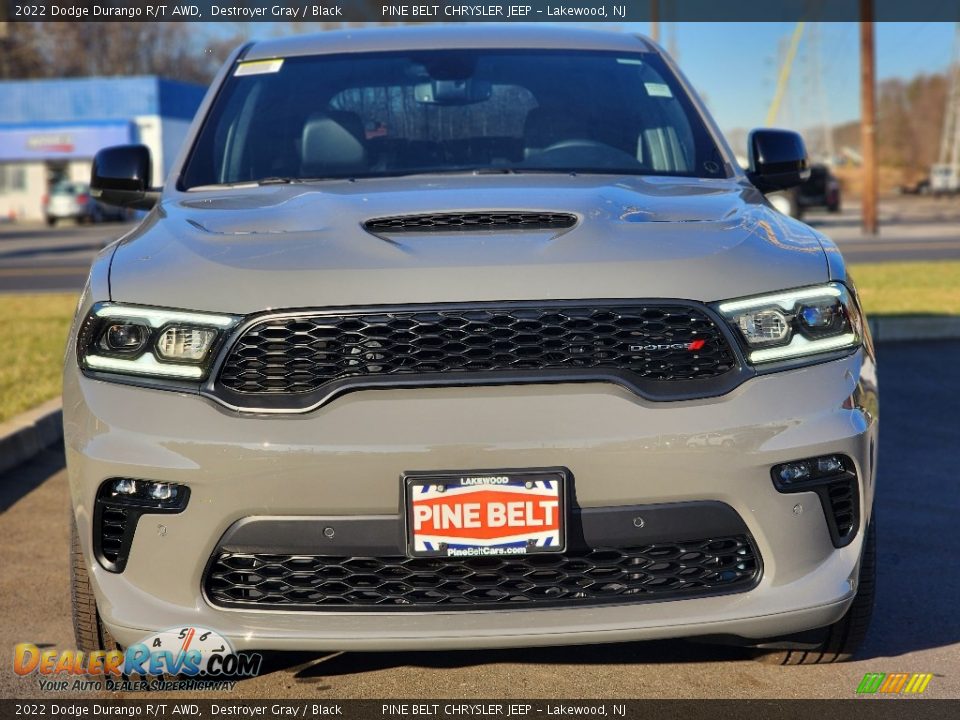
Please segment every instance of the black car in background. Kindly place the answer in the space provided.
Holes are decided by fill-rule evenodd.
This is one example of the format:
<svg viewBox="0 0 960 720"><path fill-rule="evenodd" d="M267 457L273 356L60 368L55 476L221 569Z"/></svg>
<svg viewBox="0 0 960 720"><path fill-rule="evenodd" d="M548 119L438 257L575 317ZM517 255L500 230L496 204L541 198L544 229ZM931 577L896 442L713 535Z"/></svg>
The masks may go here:
<svg viewBox="0 0 960 720"><path fill-rule="evenodd" d="M809 179L796 188L769 196L770 201L777 210L792 217L800 219L806 211L816 208L823 208L832 213L838 213L841 208L841 191L839 181L827 165L820 164L812 165Z"/></svg>

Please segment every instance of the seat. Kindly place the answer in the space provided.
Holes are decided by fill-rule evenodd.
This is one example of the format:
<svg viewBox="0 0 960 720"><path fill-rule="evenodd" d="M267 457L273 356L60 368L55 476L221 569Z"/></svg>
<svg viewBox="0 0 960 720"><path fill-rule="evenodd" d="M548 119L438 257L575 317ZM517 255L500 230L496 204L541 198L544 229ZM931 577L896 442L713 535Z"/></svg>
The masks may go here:
<svg viewBox="0 0 960 720"><path fill-rule="evenodd" d="M304 124L301 147L301 176L306 177L320 177L345 175L368 170L368 154L362 120L355 112L329 110L311 115Z"/></svg>

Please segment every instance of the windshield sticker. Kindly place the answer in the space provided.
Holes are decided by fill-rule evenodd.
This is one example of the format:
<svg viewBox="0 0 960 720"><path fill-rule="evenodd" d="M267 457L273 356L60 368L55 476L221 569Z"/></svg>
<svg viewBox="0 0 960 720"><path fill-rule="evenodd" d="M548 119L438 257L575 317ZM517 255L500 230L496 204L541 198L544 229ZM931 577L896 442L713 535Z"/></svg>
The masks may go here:
<svg viewBox="0 0 960 720"><path fill-rule="evenodd" d="M267 60L261 60L245 62L239 64L234 72L234 76L244 76L264 74L275 73L279 71L283 64L283 59L271 59Z"/></svg>
<svg viewBox="0 0 960 720"><path fill-rule="evenodd" d="M669 98L673 97L672 93L668 85L661 83L644 83L649 97L664 97Z"/></svg>

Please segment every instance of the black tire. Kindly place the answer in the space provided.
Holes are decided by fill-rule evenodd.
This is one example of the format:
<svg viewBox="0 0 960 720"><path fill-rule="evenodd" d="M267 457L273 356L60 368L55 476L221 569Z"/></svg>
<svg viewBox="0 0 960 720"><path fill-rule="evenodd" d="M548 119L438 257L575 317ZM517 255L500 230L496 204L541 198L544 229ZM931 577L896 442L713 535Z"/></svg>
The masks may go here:
<svg viewBox="0 0 960 720"><path fill-rule="evenodd" d="M70 555L72 619L77 649L89 654L94 651L107 651L120 649L116 642L102 623L98 612L95 598L90 583L88 571L80 545L75 519L71 515L71 544Z"/></svg>
<svg viewBox="0 0 960 720"><path fill-rule="evenodd" d="M51 227L55 226L57 222L56 218L48 216L44 219L46 220L46 224Z"/></svg>
<svg viewBox="0 0 960 720"><path fill-rule="evenodd" d="M833 624L814 632L813 645L804 649L762 650L756 658L765 663L780 665L813 665L847 661L856 653L866 636L871 620L876 590L876 537L875 522L871 522L866 535L859 574L857 593L851 606L842 618Z"/></svg>

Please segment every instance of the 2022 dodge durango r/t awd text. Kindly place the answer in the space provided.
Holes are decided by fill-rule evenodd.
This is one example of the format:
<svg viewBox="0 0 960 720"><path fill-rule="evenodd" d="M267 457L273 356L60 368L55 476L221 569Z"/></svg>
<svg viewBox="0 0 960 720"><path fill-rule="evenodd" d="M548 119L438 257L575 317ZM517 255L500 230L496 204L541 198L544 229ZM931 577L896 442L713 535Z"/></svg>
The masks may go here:
<svg viewBox="0 0 960 720"><path fill-rule="evenodd" d="M186 624L213 628L240 650L481 648L703 636L765 648L785 662L824 661L849 656L864 634L872 605L874 562L873 500L877 427L875 357L853 284L835 246L823 235L770 209L763 194L802 182L807 162L799 135L770 129L752 133L750 170L742 171L701 103L670 59L645 38L569 29L444 27L338 33L266 41L237 49L215 81L162 190L149 188L150 156L142 145L104 149L95 159L92 186L102 201L151 210L138 227L104 250L94 264L72 329L64 382L66 442L74 514L74 616L81 648L133 643L151 633Z"/></svg>

